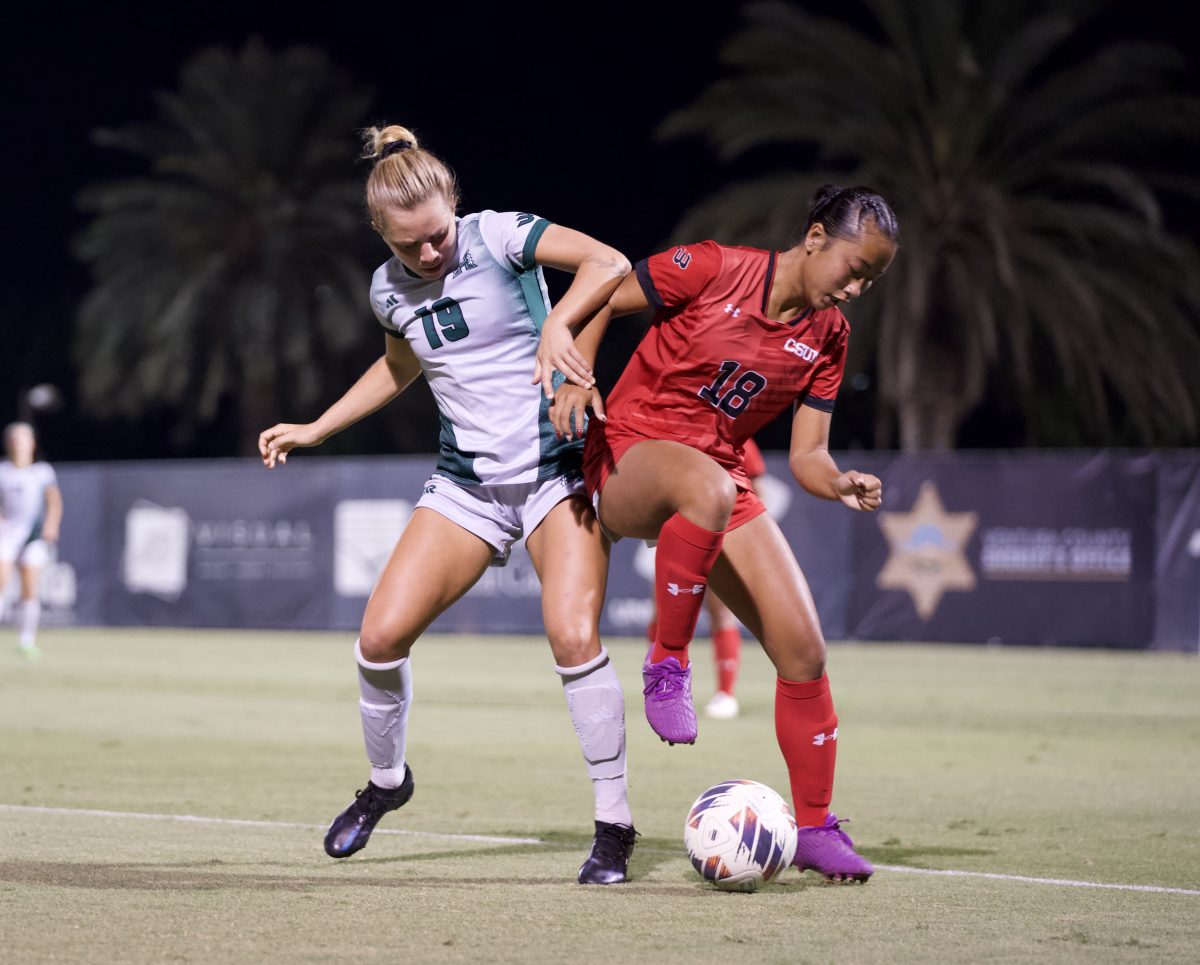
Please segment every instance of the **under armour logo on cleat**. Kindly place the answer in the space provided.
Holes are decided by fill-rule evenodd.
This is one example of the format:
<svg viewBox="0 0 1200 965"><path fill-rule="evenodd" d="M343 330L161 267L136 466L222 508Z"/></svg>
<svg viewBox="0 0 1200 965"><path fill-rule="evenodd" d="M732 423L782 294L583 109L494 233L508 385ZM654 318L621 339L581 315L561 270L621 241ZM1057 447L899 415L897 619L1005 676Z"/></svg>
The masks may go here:
<svg viewBox="0 0 1200 965"><path fill-rule="evenodd" d="M813 745L818 747L822 746L827 742L836 741L838 736L838 730L836 727L831 734L820 733L814 736L813 741Z"/></svg>
<svg viewBox="0 0 1200 965"><path fill-rule="evenodd" d="M677 597L682 593L688 593L698 595L704 593L705 585L701 584L695 584L690 588L681 588L677 583L667 582L667 588L669 593Z"/></svg>

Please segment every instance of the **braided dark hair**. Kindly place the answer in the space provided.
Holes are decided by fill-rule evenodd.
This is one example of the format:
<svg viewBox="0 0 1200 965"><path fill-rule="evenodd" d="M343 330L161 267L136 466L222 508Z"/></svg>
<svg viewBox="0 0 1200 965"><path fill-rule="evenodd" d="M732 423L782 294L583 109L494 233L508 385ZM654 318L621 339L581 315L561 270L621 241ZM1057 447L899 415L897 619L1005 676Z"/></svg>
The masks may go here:
<svg viewBox="0 0 1200 965"><path fill-rule="evenodd" d="M830 184L820 186L815 192L803 234L807 235L812 226L817 223L822 224L827 235L847 240L859 238L868 219L874 221L874 228L894 243L898 241L898 223L892 208L885 199L870 187L860 186L845 188Z"/></svg>

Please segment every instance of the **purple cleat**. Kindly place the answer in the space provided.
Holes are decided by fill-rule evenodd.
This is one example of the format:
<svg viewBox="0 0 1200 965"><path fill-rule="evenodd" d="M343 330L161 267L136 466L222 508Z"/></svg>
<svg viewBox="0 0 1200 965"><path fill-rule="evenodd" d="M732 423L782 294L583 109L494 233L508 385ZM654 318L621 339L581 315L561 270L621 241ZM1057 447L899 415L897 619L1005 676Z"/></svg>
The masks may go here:
<svg viewBox="0 0 1200 965"><path fill-rule="evenodd" d="M643 674L646 718L655 733L672 746L677 743L694 744L698 734L697 720L691 694L691 668L683 669L676 657L668 657L657 663L652 663L648 656L642 668Z"/></svg>
<svg viewBox="0 0 1200 965"><path fill-rule="evenodd" d="M833 813L827 815L824 825L798 828L796 853L792 863L802 872L808 869L816 870L831 881L850 881L865 882L873 873L874 867L853 849L853 843L849 836L839 828L841 823Z"/></svg>

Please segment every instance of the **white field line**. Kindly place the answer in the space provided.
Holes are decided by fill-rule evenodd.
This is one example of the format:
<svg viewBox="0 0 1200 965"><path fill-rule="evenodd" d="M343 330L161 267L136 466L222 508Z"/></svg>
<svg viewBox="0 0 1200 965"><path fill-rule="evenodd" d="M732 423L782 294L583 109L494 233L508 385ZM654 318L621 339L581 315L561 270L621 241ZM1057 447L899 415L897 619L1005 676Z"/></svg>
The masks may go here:
<svg viewBox="0 0 1200 965"><path fill-rule="evenodd" d="M328 826L299 823L220 818L189 815L178 815L84 809L74 809L0 804L0 812L33 813L72 816L85 816L250 827L281 828L325 831ZM397 829L379 829L374 830L373 835L395 835L505 844L544 844L539 838L528 838L431 832Z"/></svg>
<svg viewBox="0 0 1200 965"><path fill-rule="evenodd" d="M1056 879L1007 874L953 870L925 869L906 866L888 865L876 865L876 868L893 872L952 877L968 877L1027 883L1054 885L1072 887L1200 896L1200 890L1160 886L1113 883L1092 882L1068 879Z"/></svg>
<svg viewBox="0 0 1200 965"><path fill-rule="evenodd" d="M281 829L325 830L327 826L301 823L179 815L0 804L0 812L110 818ZM900 873L949 877L966 877L1034 884L1165 894L1200 896L1200 890L1160 886L1045 878L1020 875L956 870L928 869L897 865L879 865L877 869ZM447 833L381 828L372 832L377 835L390 835L503 844L521 844L540 845L549 843L534 837L499 836ZM642 849L664 854L658 849Z"/></svg>

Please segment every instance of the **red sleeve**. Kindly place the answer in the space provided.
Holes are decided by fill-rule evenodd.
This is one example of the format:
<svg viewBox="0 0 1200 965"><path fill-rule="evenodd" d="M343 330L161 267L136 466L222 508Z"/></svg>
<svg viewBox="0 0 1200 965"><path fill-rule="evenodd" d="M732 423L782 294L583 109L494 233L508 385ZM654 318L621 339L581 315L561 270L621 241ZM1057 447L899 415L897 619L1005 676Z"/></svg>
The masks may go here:
<svg viewBox="0 0 1200 965"><path fill-rule="evenodd" d="M803 403L823 411L832 412L843 376L849 330L844 324L826 350L822 352L817 364L817 368Z"/></svg>
<svg viewBox="0 0 1200 965"><path fill-rule="evenodd" d="M721 246L711 240L675 248L646 258L634 265L637 277L650 305L655 311L668 310L682 306L696 297L720 271L723 259Z"/></svg>
<svg viewBox="0 0 1200 965"><path fill-rule="evenodd" d="M766 469L765 462L760 449L751 437L744 441L742 460L746 475L752 479L765 475Z"/></svg>

